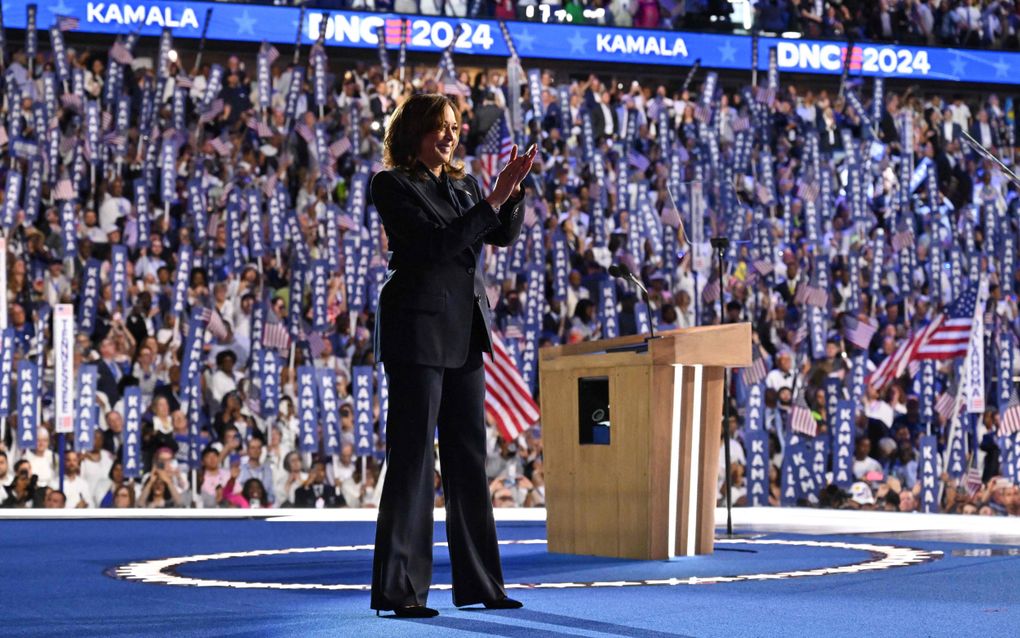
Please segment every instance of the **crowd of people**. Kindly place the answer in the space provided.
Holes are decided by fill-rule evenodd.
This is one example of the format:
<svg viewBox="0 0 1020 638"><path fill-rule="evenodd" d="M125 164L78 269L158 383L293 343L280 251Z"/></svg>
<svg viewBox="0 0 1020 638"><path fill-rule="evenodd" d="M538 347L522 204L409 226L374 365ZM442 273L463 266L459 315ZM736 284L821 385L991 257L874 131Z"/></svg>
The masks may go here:
<svg viewBox="0 0 1020 638"><path fill-rule="evenodd" d="M1020 49L1020 2L1006 0L750 0L747 16L741 15L734 5L724 0L529 0L515 2L505 0L323 0L318 6L365 11L389 11L458 17L496 18L502 20L547 20L621 27L727 31L746 28L745 17L762 30L777 33L801 33L804 37L864 41L1011 49ZM547 10L539 10L538 5L545 5Z"/></svg>
<svg viewBox="0 0 1020 638"><path fill-rule="evenodd" d="M1013 100L849 85L839 92L785 84L769 91L723 84L702 70L694 82L638 83L620 75L574 77L544 69L532 78L500 69L459 70L417 66L385 75L378 64L341 68L326 56L328 82L317 88L315 65L270 55L268 80L259 83L256 61L233 56L188 74L178 60L162 59L153 42L134 43L133 61L116 62L105 50L67 49L67 63L82 82L82 93L46 94L57 64L49 50L30 61L18 50L8 62L3 113L7 138L0 181L41 171L38 197L0 202L4 218L11 399L0 436L0 499L6 507L373 507L385 482L385 397L355 398L357 371L373 366L374 292L386 266L386 240L364 184L380 168L380 141L389 113L414 92L449 92L459 105L462 128L457 156L484 185L511 140L540 147L526 190L526 225L518 245L485 254L496 327L536 394L538 373L525 364L536 348L610 336L734 321L752 321L770 444L771 504L779 504L783 464L796 438L830 438L833 418L822 389L833 378L855 402L854 484L847 490L829 481L798 501L809 506L917 510L919 489L918 439L934 433L944 460L959 440L969 472L942 471L941 510L1018 515L1017 459L995 400L953 439L957 412L941 405L927 421L912 367L854 394L853 361L873 371L973 283L988 282L987 312L980 313L990 342L1016 349L1020 271L1000 246L1016 239L1017 188L1002 167L963 142L964 130L1012 166L1016 121ZM95 316L78 317L73 359L96 368L94 427L86 438L56 435L51 309L66 302L81 308L94 285ZM509 440L490 414L487 469L494 507L539 507L545 504L541 422ZM747 372L738 372L732 391L732 499L746 504ZM320 420L306 433L302 370L327 371L339 418L334 442ZM37 432L25 432L18 372L22 361L39 361ZM715 278L703 242L715 234L733 237L722 282ZM934 383L939 396L954 396L961 375L958 358L938 362ZM649 287L647 305L630 285L608 277L609 264L627 262ZM91 100L104 112L101 149L85 149ZM135 443L127 405L137 396L143 411ZM12 152L21 140L37 140L41 159ZM809 407L814 428L793 427L801 403ZM262 371L267 349L278 353L279 376ZM859 323L874 328L863 340L846 336ZM309 265L325 261L327 273L317 283ZM441 467L436 466L436 504L442 506ZM114 262L126 252L125 276L119 280ZM48 156L49 136L57 136L60 153ZM368 443L356 418L368 413ZM95 176L79 167L87 154ZM806 324L818 313L821 332ZM507 77L525 77L518 91Z"/></svg>

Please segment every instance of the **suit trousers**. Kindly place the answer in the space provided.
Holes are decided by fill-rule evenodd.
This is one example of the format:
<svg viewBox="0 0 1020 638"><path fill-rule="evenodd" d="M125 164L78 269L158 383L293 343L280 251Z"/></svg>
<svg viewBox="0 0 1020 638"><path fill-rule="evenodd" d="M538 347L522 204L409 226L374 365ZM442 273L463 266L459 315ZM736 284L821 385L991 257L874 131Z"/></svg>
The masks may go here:
<svg viewBox="0 0 1020 638"><path fill-rule="evenodd" d="M486 444L484 413L485 378L480 342L473 336L467 362L459 368L446 368L386 361L390 400L387 424L387 470L379 509L373 565L371 608L385 610L408 604L426 604L432 575L433 553L434 462L433 445L437 423L439 431L439 452L446 512L446 526L452 572L453 602L457 607L505 597L497 539L485 470Z"/></svg>

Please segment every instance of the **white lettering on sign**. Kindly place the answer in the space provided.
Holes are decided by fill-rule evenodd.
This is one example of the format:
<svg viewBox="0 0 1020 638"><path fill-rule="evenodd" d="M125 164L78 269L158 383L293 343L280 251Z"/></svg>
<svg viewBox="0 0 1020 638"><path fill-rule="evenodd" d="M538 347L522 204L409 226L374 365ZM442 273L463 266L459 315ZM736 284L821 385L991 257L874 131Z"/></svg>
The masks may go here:
<svg viewBox="0 0 1020 638"><path fill-rule="evenodd" d="M338 43L378 45L377 29L383 27L387 45L398 45L400 40L399 19L394 18L388 19L373 15L368 16L337 14L329 16L324 26L322 13L309 13L307 27L308 37L315 41L325 28L324 40ZM444 49L451 44L459 26L461 30L455 45L456 50L490 50L494 43L489 24L457 23L445 20L414 19L410 22L407 34L411 46L432 49Z"/></svg>
<svg viewBox="0 0 1020 638"><path fill-rule="evenodd" d="M596 47L599 52L650 55L666 57L688 57L688 51L684 39L679 37L673 38L671 43L669 38L660 36L625 35L615 34L598 34L596 38Z"/></svg>
<svg viewBox="0 0 1020 638"><path fill-rule="evenodd" d="M915 51L894 46L866 46L853 48L849 54L850 59L849 68L850 72L861 71L871 74L894 74L899 76L916 75L924 76L929 74L930 68L927 51L919 50ZM781 41L777 43L777 64L780 69L797 69L834 72L841 72L847 52L844 45Z"/></svg>
<svg viewBox="0 0 1020 638"><path fill-rule="evenodd" d="M160 7L153 5L118 3L88 2L86 9L86 21L102 24L113 24L126 25L143 24L147 26L154 26L176 28L199 28L196 14L192 8L186 7L182 9L169 6Z"/></svg>

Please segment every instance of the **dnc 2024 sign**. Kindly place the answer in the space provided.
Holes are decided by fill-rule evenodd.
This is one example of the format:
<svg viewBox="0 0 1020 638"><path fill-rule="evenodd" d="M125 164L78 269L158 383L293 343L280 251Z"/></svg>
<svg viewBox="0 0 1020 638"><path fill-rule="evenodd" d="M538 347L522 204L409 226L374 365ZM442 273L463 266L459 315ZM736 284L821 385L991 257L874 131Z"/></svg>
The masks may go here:
<svg viewBox="0 0 1020 638"><path fill-rule="evenodd" d="M212 10L207 34L210 39L254 42L293 43L300 26L304 45L313 42L323 28L328 45L359 48L377 47L377 29L382 28L387 45L395 49L404 33L410 51L439 52L453 41L459 25L462 29L453 47L457 54L505 57L510 53L497 22L389 14L308 10L301 25L299 8L241 4L163 1L141 2L98 2L86 0L57 0L50 4L39 4L37 24L43 30L50 26L57 15L78 17L81 32L119 34L139 29L143 35L154 36L169 27L177 38L200 38L208 8ZM725 69L749 69L752 40L746 36L519 22L509 22L507 28L521 58L655 65L688 66L697 58L705 67ZM841 43L761 37L758 42L759 69L766 69L769 49L775 48L780 71L832 74L841 73L845 57L849 55L852 75L1008 84L1020 84L1020 53L901 46L892 44L863 44L849 50ZM9 28L25 28L27 0L8 0L3 5L4 24ZM408 29L403 32L401 24L406 18Z"/></svg>

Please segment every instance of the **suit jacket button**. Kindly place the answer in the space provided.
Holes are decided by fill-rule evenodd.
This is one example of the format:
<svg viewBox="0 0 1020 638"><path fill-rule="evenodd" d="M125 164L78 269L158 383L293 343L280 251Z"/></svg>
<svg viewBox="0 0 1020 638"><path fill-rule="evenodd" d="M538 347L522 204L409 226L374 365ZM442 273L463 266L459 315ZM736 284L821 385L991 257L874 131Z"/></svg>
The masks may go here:
<svg viewBox="0 0 1020 638"><path fill-rule="evenodd" d="M468 267L467 270L467 274L472 275L475 273L475 268L473 267Z"/></svg>

